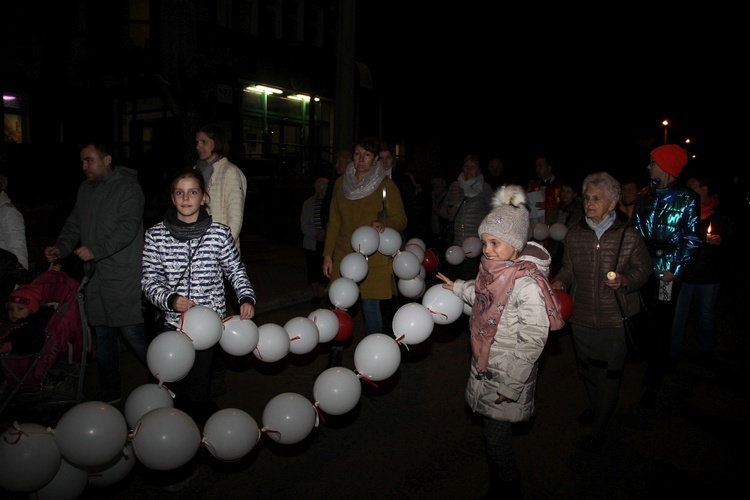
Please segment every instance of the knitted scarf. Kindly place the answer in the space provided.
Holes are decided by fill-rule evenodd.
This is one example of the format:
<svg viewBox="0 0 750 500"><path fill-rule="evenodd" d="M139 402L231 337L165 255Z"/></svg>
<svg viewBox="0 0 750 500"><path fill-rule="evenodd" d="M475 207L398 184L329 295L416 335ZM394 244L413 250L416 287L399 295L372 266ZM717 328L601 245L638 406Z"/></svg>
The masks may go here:
<svg viewBox="0 0 750 500"><path fill-rule="evenodd" d="M209 162L202 160L197 160L196 164L196 168L200 171L204 178L204 181L207 191L209 190L211 178L213 173L214 169L213 165L223 157L220 155L216 155L213 160Z"/></svg>
<svg viewBox="0 0 750 500"><path fill-rule="evenodd" d="M483 175L480 173L475 177L468 179L466 179L462 171L458 178L459 185L463 192L465 197L472 198L478 195L482 192L484 183Z"/></svg>
<svg viewBox="0 0 750 500"><path fill-rule="evenodd" d="M522 260L500 261L481 258L480 267L475 286L475 299L470 316L471 344L473 356L477 362L477 368L479 372L486 372L489 364L490 348L495 336L499 322L517 279L526 276L535 280L539 286L544 297L551 330L558 330L564 326L559 300L552 290L548 281L533 262ZM532 320L532 318L518 318L521 323Z"/></svg>
<svg viewBox="0 0 750 500"><path fill-rule="evenodd" d="M166 227L174 238L180 241L186 241L201 237L206 232L213 222L211 217L207 212L205 208L201 206L197 221L192 223L188 223L181 221L177 218L177 211L175 207L171 207L166 212L163 222Z"/></svg>
<svg viewBox="0 0 750 500"><path fill-rule="evenodd" d="M343 185L342 187L344 196L349 200L356 200L367 197L376 190L387 173L381 167L380 163L375 163L362 180L356 180L356 169L353 162L348 165L344 174Z"/></svg>

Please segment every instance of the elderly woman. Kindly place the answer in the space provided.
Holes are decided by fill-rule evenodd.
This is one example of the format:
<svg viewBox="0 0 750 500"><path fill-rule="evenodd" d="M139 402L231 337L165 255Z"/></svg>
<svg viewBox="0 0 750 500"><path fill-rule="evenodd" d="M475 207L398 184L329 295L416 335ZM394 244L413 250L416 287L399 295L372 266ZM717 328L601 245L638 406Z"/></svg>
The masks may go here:
<svg viewBox="0 0 750 500"><path fill-rule="evenodd" d="M616 210L620 195L620 183L608 173L600 172L587 175L582 184L585 216L578 224L568 230L564 241L565 250L560 271L550 281L554 289L569 290L574 306L570 321L579 374L584 382L590 405L578 418L582 425L593 425L593 433L585 437L580 447L587 451L600 451L604 438L606 425L616 406L627 352L625 333L616 294L620 294L629 316L639 311L640 303L637 292L647 281L651 272L651 258L642 236L636 229L628 226L624 216Z"/></svg>
<svg viewBox="0 0 750 500"><path fill-rule="evenodd" d="M362 226L371 226L381 233L388 227L400 232L406 228L407 220L399 191L395 183L388 177L378 161L379 145L375 138L365 137L356 141L353 150L353 162L348 165L343 175L336 179L333 190L323 256L323 271L325 276L333 281L340 277L340 263L345 256L353 252L351 241L354 231ZM380 301L389 300L398 293L392 269L392 257L376 252L368 257L368 274L359 285L366 334L383 333L383 320ZM329 354L328 367L341 365L343 344L334 343Z"/></svg>

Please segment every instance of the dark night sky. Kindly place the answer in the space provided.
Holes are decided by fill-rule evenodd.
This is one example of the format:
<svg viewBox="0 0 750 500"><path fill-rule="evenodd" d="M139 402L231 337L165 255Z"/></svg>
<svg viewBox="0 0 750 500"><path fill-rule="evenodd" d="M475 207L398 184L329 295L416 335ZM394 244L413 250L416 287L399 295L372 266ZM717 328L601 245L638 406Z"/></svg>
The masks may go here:
<svg viewBox="0 0 750 500"><path fill-rule="evenodd" d="M693 151L705 161L723 162L730 158L724 145L736 131L727 121L727 113L742 106L739 90L741 66L731 60L740 51L739 34L727 26L712 27L710 11L661 14L636 11L606 17L594 12L550 12L537 5L535 15L523 15L500 8L472 7L479 2L463 2L461 9L406 12L401 1L385 0L377 3L361 1L356 36L361 37L358 57L372 68L374 84L387 94L384 135L395 135L396 140L408 137L410 144L423 144L435 137L446 146L458 172L463 155L477 151L484 159L496 154L520 168L530 168L529 154L540 148L551 153L559 166L576 171L644 169L650 148L663 143L662 119L670 119L669 142L691 138Z"/></svg>

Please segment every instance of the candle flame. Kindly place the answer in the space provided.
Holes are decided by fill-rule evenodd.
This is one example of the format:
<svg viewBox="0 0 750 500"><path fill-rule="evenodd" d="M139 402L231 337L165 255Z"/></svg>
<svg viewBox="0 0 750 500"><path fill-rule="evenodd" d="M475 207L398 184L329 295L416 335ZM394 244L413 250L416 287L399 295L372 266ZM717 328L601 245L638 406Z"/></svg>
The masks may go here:
<svg viewBox="0 0 750 500"><path fill-rule="evenodd" d="M711 233L712 227L711 223L709 223L708 230L707 229L707 234L710 235Z"/></svg>

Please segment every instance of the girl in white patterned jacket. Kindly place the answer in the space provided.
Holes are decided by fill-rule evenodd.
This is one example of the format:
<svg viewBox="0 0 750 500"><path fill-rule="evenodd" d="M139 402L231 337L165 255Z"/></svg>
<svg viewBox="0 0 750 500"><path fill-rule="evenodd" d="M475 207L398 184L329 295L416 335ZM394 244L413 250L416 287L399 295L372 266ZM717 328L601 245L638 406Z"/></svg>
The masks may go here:
<svg viewBox="0 0 750 500"><path fill-rule="evenodd" d="M226 314L226 307L223 276L231 283L239 299L241 319L251 319L254 315L255 295L229 227L224 224L213 222L206 209L208 199L203 178L199 170L187 169L178 172L172 180L170 194L174 207L167 210L164 220L146 231L142 264L143 268L142 289L148 300L165 313L165 330L176 330L180 324L181 314L196 305L211 307L222 319ZM170 383L169 387L175 394L175 407L183 409L200 425L218 408L210 396L211 371L216 346L196 352L195 362L189 373L180 381Z"/></svg>

